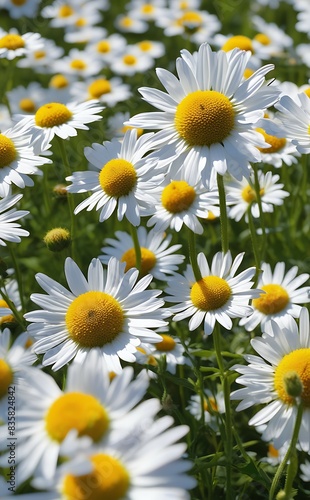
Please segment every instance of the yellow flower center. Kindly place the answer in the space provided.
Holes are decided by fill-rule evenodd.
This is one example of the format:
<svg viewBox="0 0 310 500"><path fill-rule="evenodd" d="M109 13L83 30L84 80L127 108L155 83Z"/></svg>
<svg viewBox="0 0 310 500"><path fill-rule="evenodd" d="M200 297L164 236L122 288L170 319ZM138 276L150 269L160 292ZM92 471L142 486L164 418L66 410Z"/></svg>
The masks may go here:
<svg viewBox="0 0 310 500"><path fill-rule="evenodd" d="M120 25L124 27L128 27L132 26L133 22L133 20L132 19L128 17L124 17L120 22Z"/></svg>
<svg viewBox="0 0 310 500"><path fill-rule="evenodd" d="M35 115L35 122L37 126L41 127L48 128L61 125L69 121L72 116L71 112L64 104L58 103L48 103L40 107L37 111Z"/></svg>
<svg viewBox="0 0 310 500"><path fill-rule="evenodd" d="M64 479L62 486L62 490L65 500L100 500L104 499L111 500L121 500L127 496L126 494L130 485L130 477L128 472L124 466L120 461L113 457L102 453L91 456L91 461L93 465L93 470L91 473L79 476L75 476L72 474L67 474Z"/></svg>
<svg viewBox="0 0 310 500"><path fill-rule="evenodd" d="M111 92L111 85L109 81L103 78L100 78L91 83L88 88L89 95L93 98L98 98L107 93Z"/></svg>
<svg viewBox="0 0 310 500"><path fill-rule="evenodd" d="M160 336L162 337L162 341L155 344L155 345L157 349L158 350L162 352L167 352L172 351L175 347L176 343L174 339L170 336L166 334L161 334Z"/></svg>
<svg viewBox="0 0 310 500"><path fill-rule="evenodd" d="M124 64L131 66L136 64L137 60L136 57L130 54L126 54L128 55L123 56L123 60Z"/></svg>
<svg viewBox="0 0 310 500"><path fill-rule="evenodd" d="M243 200L250 204L251 203L257 199L256 193L254 189L248 184L248 185L244 187L241 193ZM260 191L260 196L263 196L265 192L264 188L261 188Z"/></svg>
<svg viewBox="0 0 310 500"><path fill-rule="evenodd" d="M156 263L156 257L154 253L150 250L144 247L141 247L141 273L143 276L147 274L152 270ZM124 253L121 258L121 262L126 262L126 266L125 271L126 272L130 269L136 267L136 254L134 248L131 248Z"/></svg>
<svg viewBox="0 0 310 500"><path fill-rule="evenodd" d="M267 452L268 457L273 458L278 458L279 456L279 451L271 444L269 444L268 449L268 454Z"/></svg>
<svg viewBox="0 0 310 500"><path fill-rule="evenodd" d="M22 111L29 113L33 113L35 110L35 104L33 100L29 98L25 98L19 101L19 106Z"/></svg>
<svg viewBox="0 0 310 500"><path fill-rule="evenodd" d="M177 107L175 117L175 126L181 137L191 146L209 146L212 144L222 142L230 133L234 127L234 112L233 105L227 97L219 92L210 90L206 91L199 90L189 94L181 101Z"/></svg>
<svg viewBox="0 0 310 500"><path fill-rule="evenodd" d="M62 18L67 17L68 17L74 14L74 11L71 6L67 5L64 5L60 7L58 12L58 16Z"/></svg>
<svg viewBox="0 0 310 500"><path fill-rule="evenodd" d="M65 88L67 87L69 83L67 78L63 75L62 74L58 74L54 76L50 79L49 86L56 88L56 89Z"/></svg>
<svg viewBox="0 0 310 500"><path fill-rule="evenodd" d="M69 431L76 429L79 436L89 436L95 441L99 441L109 427L109 418L105 409L93 395L76 392L63 394L52 403L45 416L45 421L46 431L52 439L60 443L64 440Z"/></svg>
<svg viewBox="0 0 310 500"><path fill-rule="evenodd" d="M121 133L125 135L125 133L129 130L135 129L137 131L137 135L138 139L143 133L145 131L141 128L138 128L127 125L125 126L123 126L120 130Z"/></svg>
<svg viewBox="0 0 310 500"><path fill-rule="evenodd" d="M218 407L216 402L214 398L213 397L209 397L207 401L207 399L204 399L204 411L210 412L210 407L214 412L218 412Z"/></svg>
<svg viewBox="0 0 310 500"><path fill-rule="evenodd" d="M258 34L254 36L254 40L255 40L262 44L266 46L271 44L271 40L266 34L262 33L258 33Z"/></svg>
<svg viewBox="0 0 310 500"><path fill-rule="evenodd" d="M144 52L148 52L152 47L152 43L148 41L141 41L143 42L139 42L138 45L141 51L142 50Z"/></svg>
<svg viewBox="0 0 310 500"><path fill-rule="evenodd" d="M107 41L103 40L97 43L97 51L101 53L106 53L110 52L111 48L110 43Z"/></svg>
<svg viewBox="0 0 310 500"><path fill-rule="evenodd" d="M8 388L13 381L13 372L10 366L4 359L0 359L0 399L1 399L6 395L7 395Z"/></svg>
<svg viewBox="0 0 310 500"><path fill-rule="evenodd" d="M124 314L122 308L117 300L109 294L99 291L89 291L80 295L72 302L67 311L65 320L70 337L76 342L82 346L87 347L101 347L108 343L112 342L122 330L124 322Z"/></svg>
<svg viewBox="0 0 310 500"><path fill-rule="evenodd" d="M0 133L0 168L3 168L10 165L16 158L17 156L17 152L15 148L14 144L12 140L6 136Z"/></svg>
<svg viewBox="0 0 310 500"><path fill-rule="evenodd" d="M280 399L287 404L294 404L295 398L288 395L285 389L285 377L293 372L297 374L302 383L303 387L301 398L302 402L306 407L310 407L310 348L302 348L293 351L283 357L275 370L274 381L274 386Z"/></svg>
<svg viewBox="0 0 310 500"><path fill-rule="evenodd" d="M145 14L149 14L154 12L154 8L153 5L150 4L146 4L141 7L141 12Z"/></svg>
<svg viewBox="0 0 310 500"><path fill-rule="evenodd" d="M310 87L308 87L308 88L304 90L304 92L309 98L310 96Z"/></svg>
<svg viewBox="0 0 310 500"><path fill-rule="evenodd" d="M27 1L28 0L10 0L12 4L16 6L20 6L24 5Z"/></svg>
<svg viewBox="0 0 310 500"><path fill-rule="evenodd" d="M122 159L113 159L106 163L100 172L99 177L99 181L102 188L109 196L117 197L126 196L132 191L136 184L137 180L137 175L136 171L134 167L131 163L126 160Z"/></svg>
<svg viewBox="0 0 310 500"><path fill-rule="evenodd" d="M36 51L34 54L34 58L37 59L41 59L45 57L46 56L46 52L42 50L40 51Z"/></svg>
<svg viewBox="0 0 310 500"><path fill-rule="evenodd" d="M83 27L87 24L87 20L84 18L80 18L75 21L75 26L78 27Z"/></svg>
<svg viewBox="0 0 310 500"><path fill-rule="evenodd" d="M267 154L270 153L274 153L280 151L285 146L286 142L286 138L278 138L278 137L267 134L262 128L257 128L256 130L264 136L265 141L269 144L270 144L270 147L264 148L257 148L262 152Z"/></svg>
<svg viewBox="0 0 310 500"><path fill-rule="evenodd" d="M11 314L11 311L7 303L7 302L2 299L0 299L0 307L8 309L9 314L0 317L0 325L6 324L9 323L13 323L15 322L15 318L13 314Z"/></svg>
<svg viewBox="0 0 310 500"><path fill-rule="evenodd" d="M247 79L251 76L253 75L254 71L253 69L247 68L246 68L243 75L245 79Z"/></svg>
<svg viewBox="0 0 310 500"><path fill-rule="evenodd" d="M161 201L164 208L171 213L178 213L189 209L195 199L196 195L195 189L191 186L185 181L171 181L163 190L161 197Z"/></svg>
<svg viewBox="0 0 310 500"><path fill-rule="evenodd" d="M289 296L287 292L281 285L275 284L268 284L260 287L260 289L266 292L266 293L260 295L260 297L252 300L252 305L261 312L266 315L275 314L283 310L287 305L289 301Z"/></svg>
<svg viewBox="0 0 310 500"><path fill-rule="evenodd" d="M210 311L218 309L225 305L229 299L231 295L231 289L226 280L223 279L217 276L208 276L203 278L194 284L191 289L190 293L190 297L192 302L195 307L201 310L206 311Z"/></svg>
<svg viewBox="0 0 310 500"><path fill-rule="evenodd" d="M197 12L193 11L187 11L177 20L177 24L181 26L188 26L195 25L196 28L202 23L202 19L201 15Z"/></svg>
<svg viewBox="0 0 310 500"><path fill-rule="evenodd" d="M8 34L0 38L0 49L16 50L24 47L25 43L22 37L18 35L14 34Z"/></svg>
<svg viewBox="0 0 310 500"><path fill-rule="evenodd" d="M241 35L237 35L232 37L226 41L222 48L225 52L227 52L234 49L235 48L240 48L238 49L254 52L252 43L251 39L245 36Z"/></svg>
<svg viewBox="0 0 310 500"><path fill-rule="evenodd" d="M79 70L84 70L87 66L87 65L84 60L79 59L75 59L70 62L70 66L72 69Z"/></svg>

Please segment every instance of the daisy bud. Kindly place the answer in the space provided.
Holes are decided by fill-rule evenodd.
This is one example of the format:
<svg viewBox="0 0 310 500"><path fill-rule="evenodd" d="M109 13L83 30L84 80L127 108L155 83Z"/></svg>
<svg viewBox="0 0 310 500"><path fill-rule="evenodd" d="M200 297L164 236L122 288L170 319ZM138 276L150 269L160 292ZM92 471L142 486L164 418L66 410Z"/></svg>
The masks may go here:
<svg viewBox="0 0 310 500"><path fill-rule="evenodd" d="M284 388L287 394L290 396L295 398L300 397L303 391L303 384L298 374L294 371L290 371L285 373L283 377L283 382Z"/></svg>
<svg viewBox="0 0 310 500"><path fill-rule="evenodd" d="M288 498L285 491L284 490L280 490L277 495L276 498L276 500L290 500L292 497L291 496Z"/></svg>
<svg viewBox="0 0 310 500"><path fill-rule="evenodd" d="M44 241L48 249L54 252L59 252L66 248L70 245L71 241L71 238L70 233L67 229L63 228L55 228L49 231L48 231L44 238Z"/></svg>
<svg viewBox="0 0 310 500"><path fill-rule="evenodd" d="M67 195L67 192L66 185L62 184L58 184L54 186L53 191L54 194L56 198L65 199L66 199Z"/></svg>

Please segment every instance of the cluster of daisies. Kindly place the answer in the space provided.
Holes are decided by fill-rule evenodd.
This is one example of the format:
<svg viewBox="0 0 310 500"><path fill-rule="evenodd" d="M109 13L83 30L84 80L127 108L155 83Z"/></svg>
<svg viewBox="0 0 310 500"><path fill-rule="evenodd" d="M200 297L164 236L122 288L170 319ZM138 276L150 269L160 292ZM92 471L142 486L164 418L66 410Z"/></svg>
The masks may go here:
<svg viewBox="0 0 310 500"><path fill-rule="evenodd" d="M187 499L208 487L195 479L194 459L198 461L191 417L209 430L214 448L224 435L224 452L232 453L232 435L222 427L230 424L233 401L239 401L237 411L264 404L248 421L270 448L269 464L293 463L290 445L295 438L297 450L310 455L310 329L307 305L310 301L309 274L283 262L266 262L262 244L274 228L265 227L264 216L284 207L292 189L282 171L303 165L303 183L307 183L305 159L310 151L310 85L276 80L272 61L289 57L309 66L302 49L283 30L254 13L266 1L253 2L252 38L236 33L223 36L220 16L202 9L200 1L131 0L111 22L109 1L61 0L42 7L38 0L0 2L0 10L15 20L40 16L37 30L0 29L0 64L6 74L0 111L0 244L4 252L0 256L0 465L4 471L0 486L0 498L7 499L13 493L20 499L98 500ZM61 181L55 192L66 205L69 230L57 226L43 238L48 248L64 258L64 279L52 273L35 272L36 292L26 296L23 289L24 280L16 254L16 244L40 237L33 231L40 226L40 213L31 214L31 199L41 195L47 217L53 217L50 179ZM78 259L83 242L81 222L93 216L105 236L98 256L89 247L87 263ZM159 83L150 87L138 85L151 70L167 51L164 40L174 37L193 50L182 49L173 68L166 61L155 70ZM248 364L234 363L225 371L220 344L233 333L242 331L251 339L250 347L230 346ZM228 220L239 227L248 227L253 240L253 250L236 252L228 248ZM204 384L196 356L202 357L213 375L217 369L208 364L215 350L220 384ZM297 0L288 2L298 12L296 29L308 36L309 3ZM203 251L209 229L215 220L221 222L222 250ZM58 41L39 35L40 22L62 32L68 51ZM167 386L178 375L182 407L178 410L170 399ZM230 499L232 455L226 459L226 478L221 487ZM144 103L144 112L132 113L131 98L137 102L137 87ZM16 452L12 469L9 465L12 457L12 419L16 424ZM233 391L226 382L229 369L239 374ZM310 480L310 464L305 460L301 468L303 481ZM14 74L27 75L28 85L14 84ZM147 31L158 34L153 41L143 37ZM84 136L82 147L75 139Z"/></svg>

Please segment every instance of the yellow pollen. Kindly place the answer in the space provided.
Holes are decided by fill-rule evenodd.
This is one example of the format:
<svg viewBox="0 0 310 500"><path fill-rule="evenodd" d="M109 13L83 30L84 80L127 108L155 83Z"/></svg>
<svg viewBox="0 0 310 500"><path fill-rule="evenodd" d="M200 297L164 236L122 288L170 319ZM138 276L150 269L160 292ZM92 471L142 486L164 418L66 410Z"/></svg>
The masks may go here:
<svg viewBox="0 0 310 500"><path fill-rule="evenodd" d="M247 79L251 76L253 75L254 72L255 71L249 68L246 68L243 75L245 79Z"/></svg>
<svg viewBox="0 0 310 500"><path fill-rule="evenodd" d="M13 141L8 137L0 133L0 168L3 168L10 165L17 157L17 152L14 145Z"/></svg>
<svg viewBox="0 0 310 500"><path fill-rule="evenodd" d="M124 466L120 461L113 457L102 453L91 456L91 461L93 465L93 469L91 473L78 476L71 474L67 474L64 478L62 486L62 494L66 500L100 500L104 499L111 500L121 500L127 497L127 492L130 485L130 477L128 472Z"/></svg>
<svg viewBox="0 0 310 500"><path fill-rule="evenodd" d="M149 355L147 359L146 364L156 367L158 364L157 360L156 359L153 355Z"/></svg>
<svg viewBox="0 0 310 500"><path fill-rule="evenodd" d="M95 397L89 394L74 392L62 395L51 404L45 416L45 421L46 431L52 439L60 443L64 440L69 431L76 429L79 436L89 436L95 441L99 441L108 429L109 423L109 418L105 409Z"/></svg>
<svg viewBox="0 0 310 500"><path fill-rule="evenodd" d="M130 54L126 54L128 55L123 56L123 60L124 64L131 66L135 64L136 64L137 60L136 57Z"/></svg>
<svg viewBox="0 0 310 500"><path fill-rule="evenodd" d="M24 47L25 45L23 38L21 36L14 34L8 34L0 38L0 49L16 50Z"/></svg>
<svg viewBox="0 0 310 500"><path fill-rule="evenodd" d="M302 348L293 351L283 357L275 370L274 381L274 386L280 399L287 404L294 404L295 400L296 399L288 395L285 389L285 379L286 375L295 372L299 377L302 383L303 387L301 395L301 400L306 407L310 407L310 348Z"/></svg>
<svg viewBox="0 0 310 500"><path fill-rule="evenodd" d="M167 352L171 351L175 348L176 344L175 340L170 336L166 334L161 334L160 336L162 337L162 341L155 344L157 350L161 351L162 352Z"/></svg>
<svg viewBox="0 0 310 500"><path fill-rule="evenodd" d="M64 17L68 17L74 14L74 11L71 6L67 5L62 5L64 6L61 6L58 12L58 16L62 18Z"/></svg>
<svg viewBox="0 0 310 500"><path fill-rule="evenodd" d="M281 285L275 284L268 284L260 287L261 291L262 290L266 292L258 298L252 300L252 305L261 312L266 315L275 314L281 311L286 307L290 300L289 296L287 292Z"/></svg>
<svg viewBox="0 0 310 500"><path fill-rule="evenodd" d="M251 39L245 36L241 35L237 35L232 37L226 41L222 48L225 52L227 52L234 49L235 48L240 48L238 49L254 52L252 43Z"/></svg>
<svg viewBox="0 0 310 500"><path fill-rule="evenodd" d="M268 454L267 452L268 457L273 458L278 458L279 456L279 451L271 444L269 444L268 449Z"/></svg>
<svg viewBox="0 0 310 500"><path fill-rule="evenodd" d="M7 395L8 388L13 381L13 372L10 366L4 359L0 359L0 399Z"/></svg>
<svg viewBox="0 0 310 500"><path fill-rule="evenodd" d="M105 40L101 40L101 41L97 43L97 51L101 53L109 53L111 50L111 46L109 42Z"/></svg>
<svg viewBox="0 0 310 500"><path fill-rule="evenodd" d="M189 26L193 25L197 26L201 25L202 21L202 17L201 16L198 12L192 11L187 11L177 20L177 24L181 26L184 26L189 25Z"/></svg>
<svg viewBox="0 0 310 500"><path fill-rule="evenodd" d="M10 0L12 4L16 6L20 6L24 5L27 1L28 0Z"/></svg>
<svg viewBox="0 0 310 500"><path fill-rule="evenodd" d="M133 22L133 20L132 19L128 17L124 17L121 21L121 23L120 21L121 26L125 27L129 27L132 26Z"/></svg>
<svg viewBox="0 0 310 500"><path fill-rule="evenodd" d="M150 51L152 47L152 43L148 41L144 40L146 41L139 42L138 45L141 51L146 52Z"/></svg>
<svg viewBox="0 0 310 500"><path fill-rule="evenodd" d="M87 20L84 18L80 18L75 21L75 26L78 27L83 27L87 24Z"/></svg>
<svg viewBox="0 0 310 500"><path fill-rule="evenodd" d="M218 412L218 407L216 402L214 398L213 397L209 397L207 401L207 399L204 399L204 411L210 412L210 407L214 412Z"/></svg>
<svg viewBox="0 0 310 500"><path fill-rule="evenodd" d="M136 349L137 349L137 351L143 354L147 354L146 353L145 349L142 348L138 346Z"/></svg>
<svg viewBox="0 0 310 500"><path fill-rule="evenodd" d="M154 7L150 4L146 4L141 7L141 12L145 14L149 14L154 12Z"/></svg>
<svg viewBox="0 0 310 500"><path fill-rule="evenodd" d="M87 65L84 60L78 59L76 59L71 61L70 66L72 69L79 70L84 70L87 66Z"/></svg>
<svg viewBox="0 0 310 500"><path fill-rule="evenodd" d="M141 247L141 275L145 275L149 273L154 267L156 263L156 257L154 253L150 250L144 247ZM136 267L136 254L134 248L131 248L124 253L121 258L121 262L126 262L126 266L125 271L126 272L130 269Z"/></svg>
<svg viewBox="0 0 310 500"><path fill-rule="evenodd" d="M188 9L189 5L188 6L188 2L180 2L179 7L180 10L184 10Z"/></svg>
<svg viewBox="0 0 310 500"><path fill-rule="evenodd" d="M71 111L63 104L59 103L47 103L38 109L35 115L35 122L37 126L41 127L48 128L61 125L69 121L72 115Z"/></svg>
<svg viewBox="0 0 310 500"><path fill-rule="evenodd" d="M107 93L111 92L111 85L109 81L103 78L100 78L91 83L88 88L89 95L93 98L98 98Z"/></svg>
<svg viewBox="0 0 310 500"><path fill-rule="evenodd" d="M304 92L309 98L310 96L310 87L308 87L308 88L304 90Z"/></svg>
<svg viewBox="0 0 310 500"><path fill-rule="evenodd" d="M65 320L70 337L81 346L88 347L102 347L106 344L112 342L122 330L124 322L124 313L119 303L115 298L108 294L100 291L89 291L80 295L72 302L67 311Z"/></svg>
<svg viewBox="0 0 310 500"><path fill-rule="evenodd" d="M62 74L58 74L54 76L50 79L49 86L56 88L56 89L65 88L68 86L69 82L67 78L63 75Z"/></svg>
<svg viewBox="0 0 310 500"><path fill-rule="evenodd" d="M25 98L19 101L19 106L21 110L28 113L32 113L34 112L36 107L34 102L32 99L28 98Z"/></svg>
<svg viewBox="0 0 310 500"><path fill-rule="evenodd" d="M221 143L230 133L234 127L234 112L233 105L227 97L219 92L210 90L205 92L200 90L189 94L181 101L177 107L175 115L175 128L188 145L193 146L209 146L215 143Z"/></svg>
<svg viewBox="0 0 310 500"><path fill-rule="evenodd" d="M191 186L185 181L171 181L163 190L161 197L161 201L163 206L168 212L173 213L179 213L183 211L188 210L194 201L196 196L195 189Z"/></svg>
<svg viewBox="0 0 310 500"><path fill-rule="evenodd" d="M217 215L216 217L212 211L208 211L208 217L207 215L206 220L212 222L217 219Z"/></svg>
<svg viewBox="0 0 310 500"><path fill-rule="evenodd" d="M123 126L120 130L121 133L124 134L129 130L135 129L137 132L137 137L139 137L143 134L144 130L142 128L138 128L127 125L125 126Z"/></svg>
<svg viewBox="0 0 310 500"><path fill-rule="evenodd" d="M15 322L15 318L13 314L11 314L11 311L7 303L7 302L2 299L0 299L0 307L3 308L8 309L8 312L9 314L0 317L0 325L3 325L9 323L13 323Z"/></svg>
<svg viewBox="0 0 310 500"><path fill-rule="evenodd" d="M243 200L250 204L251 203L257 199L256 193L254 189L248 184L246 187L244 187L241 193ZM260 196L263 196L265 192L264 188L261 188L260 191Z"/></svg>
<svg viewBox="0 0 310 500"><path fill-rule="evenodd" d="M37 59L41 59L45 57L46 56L46 52L44 51L36 51L34 54L34 58Z"/></svg>
<svg viewBox="0 0 310 500"><path fill-rule="evenodd" d="M271 145L269 146L271 147L263 148L258 148L262 153L266 153L266 154L270 153L274 153L280 151L285 146L286 142L286 138L279 138L275 136L267 134L262 128L257 128L256 130L264 136L265 142L266 142Z"/></svg>
<svg viewBox="0 0 310 500"><path fill-rule="evenodd" d="M229 299L231 295L231 289L226 280L223 279L217 276L208 276L203 278L194 284L191 289L190 296L192 302L195 307L201 310L206 311L210 311L218 309L225 305Z"/></svg>
<svg viewBox="0 0 310 500"><path fill-rule="evenodd" d="M99 177L99 181L102 188L109 196L117 197L126 196L132 191L136 184L137 180L137 175L133 165L129 161L122 159L113 159L106 163L100 172Z"/></svg>
<svg viewBox="0 0 310 500"><path fill-rule="evenodd" d="M254 40L255 40L262 44L266 46L271 44L271 40L266 34L262 33L258 33L258 34L254 36Z"/></svg>

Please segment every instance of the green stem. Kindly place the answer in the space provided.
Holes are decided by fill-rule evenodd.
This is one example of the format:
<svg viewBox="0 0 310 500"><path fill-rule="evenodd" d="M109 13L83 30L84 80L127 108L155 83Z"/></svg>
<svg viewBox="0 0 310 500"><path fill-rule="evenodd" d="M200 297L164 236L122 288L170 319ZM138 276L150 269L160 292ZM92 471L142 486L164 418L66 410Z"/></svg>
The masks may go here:
<svg viewBox="0 0 310 500"><path fill-rule="evenodd" d="M259 254L259 251L257 237L256 229L254 223L251 208L251 203L247 209L248 221L251 237L253 250L255 262L256 270L254 282L257 283L258 276L260 271L261 262Z"/></svg>
<svg viewBox="0 0 310 500"><path fill-rule="evenodd" d="M190 261L196 281L201 281L202 277L200 269L198 265L197 258L196 243L195 234L193 231L189 230L189 255Z"/></svg>
<svg viewBox="0 0 310 500"><path fill-rule="evenodd" d="M270 490L269 496L269 500L273 500L279 481L282 475L287 464L291 457L296 450L296 446L298 441L299 432L302 420L303 412L303 405L304 404L300 403L297 410L296 420L290 445L274 477ZM285 498L289 498L289 494L292 488L292 483L294 479L292 472L295 467L295 464L293 460L291 471L289 465L288 470L288 474L285 489L286 494ZM295 472L296 475L296 469Z"/></svg>
<svg viewBox="0 0 310 500"><path fill-rule="evenodd" d="M221 235L222 249L222 253L227 253L229 248L228 241L228 220L227 213L226 196L225 192L223 176L217 173L217 180L219 196L220 210Z"/></svg>
<svg viewBox="0 0 310 500"><path fill-rule="evenodd" d="M12 312L17 322L22 328L23 331L27 330L26 329L26 325L25 321L23 317L16 308L14 304L9 297L6 292L5 286L4 285L2 289L0 289L0 294L7 305Z"/></svg>
<svg viewBox="0 0 310 500"><path fill-rule="evenodd" d="M23 313L25 310L24 297L23 286L23 282L19 264L15 254L10 244L7 244L13 264L13 267L15 271L16 279L18 286L21 303Z"/></svg>
<svg viewBox="0 0 310 500"><path fill-rule="evenodd" d="M131 224L130 227L131 235L133 240L135 253L136 260L136 264L135 266L138 270L140 274L141 272L141 261L142 257L141 253L141 249L138 237L138 232L136 227Z"/></svg>
<svg viewBox="0 0 310 500"><path fill-rule="evenodd" d="M258 170L256 164L253 165L254 179L254 185L257 203L258 203L260 218L260 222L262 231L261 244L260 253L262 262L264 260L266 247L266 233L264 217L264 213L262 208L261 191L258 174Z"/></svg>

